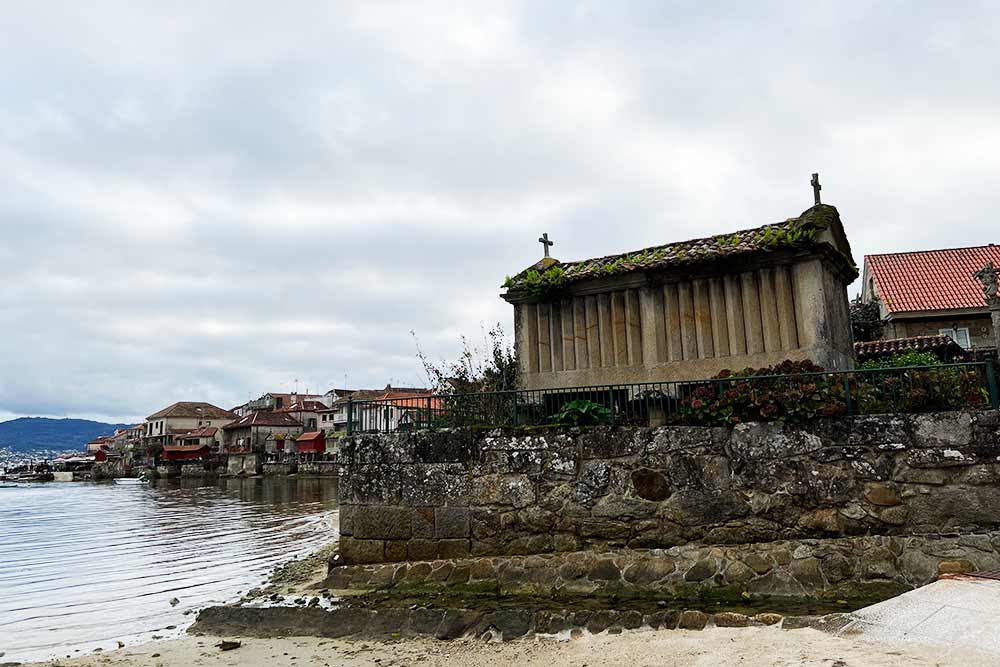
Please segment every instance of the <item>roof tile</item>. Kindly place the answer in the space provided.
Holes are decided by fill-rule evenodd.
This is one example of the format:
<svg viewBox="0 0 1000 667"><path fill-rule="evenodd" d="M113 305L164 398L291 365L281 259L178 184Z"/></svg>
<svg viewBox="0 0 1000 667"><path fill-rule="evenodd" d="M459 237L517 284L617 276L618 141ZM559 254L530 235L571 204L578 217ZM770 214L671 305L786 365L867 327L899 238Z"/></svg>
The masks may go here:
<svg viewBox="0 0 1000 667"><path fill-rule="evenodd" d="M878 293L887 311L895 313L942 310L985 309L986 305L981 286L972 275L990 261L1000 266L1000 246L984 246L889 254L869 255L865 258Z"/></svg>

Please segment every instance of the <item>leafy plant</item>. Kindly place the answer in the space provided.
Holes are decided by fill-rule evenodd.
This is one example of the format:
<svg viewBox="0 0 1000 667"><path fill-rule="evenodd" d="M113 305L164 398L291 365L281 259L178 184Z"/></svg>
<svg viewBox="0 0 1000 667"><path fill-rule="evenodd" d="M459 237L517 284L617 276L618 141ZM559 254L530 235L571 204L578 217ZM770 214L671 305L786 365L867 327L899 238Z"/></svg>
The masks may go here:
<svg viewBox="0 0 1000 667"><path fill-rule="evenodd" d="M881 303L878 297L874 297L868 302L863 302L860 294L850 302L850 319L854 342L864 342L878 340L882 336L884 329L884 323L881 318Z"/></svg>
<svg viewBox="0 0 1000 667"><path fill-rule="evenodd" d="M613 420L613 413L609 408L589 400L575 400L564 405L559 413L553 416L552 420L556 424L563 426L587 426L611 424Z"/></svg>
<svg viewBox="0 0 1000 667"><path fill-rule="evenodd" d="M802 423L821 418L842 416L848 413L848 401L852 414L871 414L895 412L912 413L984 407L988 402L988 393L977 370L946 366L934 367L939 363L936 359L930 367L890 367L852 374L827 373L820 367L808 361L797 362L787 361L772 367L734 372L725 370L708 382L686 385L680 403L679 414L683 422L698 425L731 425L746 421L778 421ZM907 357L911 362L922 358L919 352Z"/></svg>
<svg viewBox="0 0 1000 667"><path fill-rule="evenodd" d="M526 292L531 295L537 297L543 296L562 285L564 273L564 269L560 266L552 266L544 271L540 271L536 269L529 269L517 278L506 277L502 287Z"/></svg>
<svg viewBox="0 0 1000 667"><path fill-rule="evenodd" d="M482 345L472 346L464 335L460 338L462 347L457 360L432 362L423 351L415 332L410 331L416 344L418 357L430 386L440 393L479 393L512 390L516 388L518 375L518 361L515 351L500 323L488 331L484 331Z"/></svg>
<svg viewBox="0 0 1000 667"><path fill-rule="evenodd" d="M901 353L897 353L891 356L867 360L861 364L860 368L865 369L896 368L922 366L934 366L939 365L943 362L931 351L908 350Z"/></svg>

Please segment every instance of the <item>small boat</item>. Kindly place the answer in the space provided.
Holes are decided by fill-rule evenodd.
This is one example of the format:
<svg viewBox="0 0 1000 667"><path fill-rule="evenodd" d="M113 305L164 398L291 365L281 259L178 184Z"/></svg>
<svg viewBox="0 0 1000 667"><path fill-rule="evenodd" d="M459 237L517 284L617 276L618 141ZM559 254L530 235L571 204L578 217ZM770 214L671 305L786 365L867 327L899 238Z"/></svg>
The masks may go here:
<svg viewBox="0 0 1000 667"><path fill-rule="evenodd" d="M0 482L0 488L17 488L20 486L19 485L15 483L5 482Z"/></svg>
<svg viewBox="0 0 1000 667"><path fill-rule="evenodd" d="M150 482L145 478L141 477L139 478L117 478L113 480L114 484L119 485L128 486L145 485Z"/></svg>

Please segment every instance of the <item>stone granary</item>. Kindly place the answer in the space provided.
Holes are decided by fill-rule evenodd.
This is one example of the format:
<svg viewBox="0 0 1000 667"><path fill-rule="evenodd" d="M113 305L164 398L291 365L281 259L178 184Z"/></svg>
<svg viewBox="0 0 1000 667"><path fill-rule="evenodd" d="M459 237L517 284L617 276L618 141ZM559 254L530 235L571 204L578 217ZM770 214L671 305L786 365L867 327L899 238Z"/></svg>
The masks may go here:
<svg viewBox="0 0 1000 667"><path fill-rule="evenodd" d="M846 287L859 275L836 207L818 203L797 217L752 229L648 248L637 252L564 263L548 256L549 239L543 236L546 258L506 282L504 299L515 306L515 334L523 389L539 389L709 378L723 369L769 366L787 359L809 359L828 369L847 369L854 364Z"/></svg>

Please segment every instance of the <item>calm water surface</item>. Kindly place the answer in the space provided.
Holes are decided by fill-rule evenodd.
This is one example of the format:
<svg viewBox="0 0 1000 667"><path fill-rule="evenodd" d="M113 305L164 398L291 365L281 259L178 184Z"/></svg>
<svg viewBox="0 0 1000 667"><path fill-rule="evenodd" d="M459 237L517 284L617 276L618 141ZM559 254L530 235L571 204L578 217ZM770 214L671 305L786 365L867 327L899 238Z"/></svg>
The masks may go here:
<svg viewBox="0 0 1000 667"><path fill-rule="evenodd" d="M120 639L128 644L177 635L194 620L194 611L209 604L228 602L263 582L274 567L335 540L336 480L233 480L205 484L196 480L162 481L146 488L87 483L52 483L0 490L0 654L0 663L71 656L97 648L112 649Z"/></svg>

